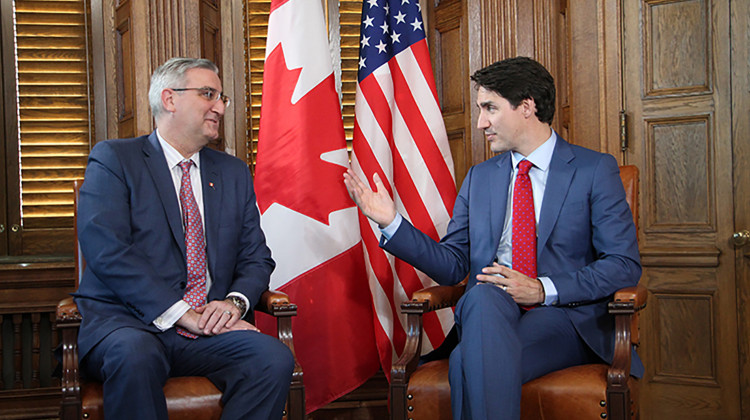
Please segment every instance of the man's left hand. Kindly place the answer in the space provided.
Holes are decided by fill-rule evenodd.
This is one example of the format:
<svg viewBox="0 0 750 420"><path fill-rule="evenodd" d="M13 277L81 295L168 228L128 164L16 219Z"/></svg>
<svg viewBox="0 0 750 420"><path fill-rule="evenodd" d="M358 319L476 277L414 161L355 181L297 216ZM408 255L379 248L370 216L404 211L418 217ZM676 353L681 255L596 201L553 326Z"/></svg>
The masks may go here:
<svg viewBox="0 0 750 420"><path fill-rule="evenodd" d="M529 277L519 272L493 262L493 266L483 268L483 274L477 275L477 280L481 282L494 284L508 293L518 305L528 306L532 306L540 304L544 302L545 295L543 286L538 279Z"/></svg>
<svg viewBox="0 0 750 420"><path fill-rule="evenodd" d="M216 335L225 332L241 329L253 330L258 331L256 327L249 323L239 320L242 315L237 307L233 304L224 300L214 300L196 309L201 316L198 322L198 327L201 328L205 335Z"/></svg>

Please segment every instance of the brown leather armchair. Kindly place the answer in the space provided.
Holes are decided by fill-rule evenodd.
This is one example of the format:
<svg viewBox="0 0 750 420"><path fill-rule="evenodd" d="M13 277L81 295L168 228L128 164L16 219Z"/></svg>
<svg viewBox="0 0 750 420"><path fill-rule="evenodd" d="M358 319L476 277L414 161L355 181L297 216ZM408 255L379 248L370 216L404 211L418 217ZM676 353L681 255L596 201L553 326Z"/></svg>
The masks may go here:
<svg viewBox="0 0 750 420"><path fill-rule="evenodd" d="M522 391L521 414L523 419L536 419L555 420L604 418L616 420L638 418L638 380L629 375L631 362L631 345L639 345L639 311L646 306L647 290L643 285L618 290L609 304L609 313L615 317L616 330L614 359L611 365L603 364L592 364L572 367L551 373L524 384ZM395 420L417 419L432 420L451 419L450 389L448 379L448 359L436 360L418 366L422 342L422 316L428 312L456 305L466 288L466 281L454 286L435 286L415 292L411 300L401 305L402 312L407 315L407 338L404 353L392 366L390 390L391 418ZM638 169L634 166L620 166L621 176L636 225L638 220Z"/></svg>
<svg viewBox="0 0 750 420"><path fill-rule="evenodd" d="M77 344L78 332L82 318L73 299L69 297L60 302L57 309L56 326L62 336L62 396L60 416L62 420L85 419L104 419L101 383L82 380L79 373L78 349ZM221 415L221 393L206 377L179 377L169 379L164 388L170 419L219 419ZM291 317L297 314L297 305L290 303L287 294L275 291L265 291L254 310L269 314L277 318L278 338L294 352L291 324ZM296 361L284 417L290 420L305 419L305 401L302 369ZM84 270L85 263L76 239L75 255L76 267L76 289ZM77 215L78 195L82 180L75 180L74 185L74 208Z"/></svg>

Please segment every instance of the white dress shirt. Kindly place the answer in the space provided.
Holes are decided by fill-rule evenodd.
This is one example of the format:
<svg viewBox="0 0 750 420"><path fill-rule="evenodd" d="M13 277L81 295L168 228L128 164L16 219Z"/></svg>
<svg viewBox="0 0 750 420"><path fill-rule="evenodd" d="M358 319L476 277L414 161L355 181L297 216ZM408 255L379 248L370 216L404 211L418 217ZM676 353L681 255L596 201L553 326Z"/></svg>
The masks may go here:
<svg viewBox="0 0 750 420"><path fill-rule="evenodd" d="M202 191L202 183L200 171L200 153L197 153L186 159L177 150L164 140L157 129L156 134L171 173L176 195L179 196L183 172L179 164L184 161L188 160L192 160L193 164L190 168L190 172L191 186L198 206L205 236L205 224L204 209ZM184 300L179 300L153 321L154 325L162 331L169 329L190 309L190 305ZM238 296L245 302L246 308L249 308L249 301L243 294L236 292L230 292L227 296ZM206 268L206 294L210 289L212 282L210 271ZM208 260L206 260L206 267L208 266ZM180 211L182 214L182 208L180 205Z"/></svg>

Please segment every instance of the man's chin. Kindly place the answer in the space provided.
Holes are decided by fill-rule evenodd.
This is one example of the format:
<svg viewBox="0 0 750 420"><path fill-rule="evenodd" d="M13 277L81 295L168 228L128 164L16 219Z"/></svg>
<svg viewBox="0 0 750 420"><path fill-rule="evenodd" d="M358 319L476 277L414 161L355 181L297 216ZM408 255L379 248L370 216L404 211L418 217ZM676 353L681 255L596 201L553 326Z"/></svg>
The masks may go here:
<svg viewBox="0 0 750 420"><path fill-rule="evenodd" d="M498 144L499 143L490 142L490 150L495 153L503 153L509 150L508 149L502 145Z"/></svg>

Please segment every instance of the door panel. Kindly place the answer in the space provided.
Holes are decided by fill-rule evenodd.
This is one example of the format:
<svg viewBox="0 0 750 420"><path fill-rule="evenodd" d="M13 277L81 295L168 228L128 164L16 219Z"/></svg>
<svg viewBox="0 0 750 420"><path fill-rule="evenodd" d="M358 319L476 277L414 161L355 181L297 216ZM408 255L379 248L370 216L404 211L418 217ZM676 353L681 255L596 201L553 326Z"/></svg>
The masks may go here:
<svg viewBox="0 0 750 420"><path fill-rule="evenodd" d="M640 244L644 268L642 282L650 291L648 307L643 320L641 353L647 372L641 383L641 413L644 419L683 418L740 418L739 393L737 315L735 279L735 252L730 240L734 223L732 168L732 156L730 38L730 0L642 0L623 2L623 91L630 143L627 159L641 167L642 197Z"/></svg>
<svg viewBox="0 0 750 420"><path fill-rule="evenodd" d="M750 1L732 1L730 8L731 22L732 57L731 61L732 71L732 112L733 162L735 189L734 205L735 209L735 232L750 231L750 163L750 100ZM750 246L747 242L736 247L735 255L737 268L738 314L740 349L739 365L741 378L740 387L742 405L741 418L746 419L750 418Z"/></svg>

